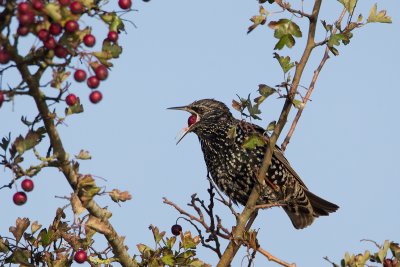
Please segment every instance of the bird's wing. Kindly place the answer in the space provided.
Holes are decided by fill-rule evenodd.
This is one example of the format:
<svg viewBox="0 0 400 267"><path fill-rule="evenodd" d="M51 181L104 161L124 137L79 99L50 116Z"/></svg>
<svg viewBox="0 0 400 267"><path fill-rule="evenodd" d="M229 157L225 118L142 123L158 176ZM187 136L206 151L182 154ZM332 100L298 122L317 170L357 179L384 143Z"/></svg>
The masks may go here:
<svg viewBox="0 0 400 267"><path fill-rule="evenodd" d="M291 166L289 162L284 155L283 151L281 150L279 146L275 145L274 154L275 158L284 164L287 169L293 176L301 185L303 188L308 190L307 186L305 184L301 179L300 177ZM267 141L269 141L269 137L266 132L263 128L257 125L253 124L252 123L250 127L252 128L258 133L266 137Z"/></svg>

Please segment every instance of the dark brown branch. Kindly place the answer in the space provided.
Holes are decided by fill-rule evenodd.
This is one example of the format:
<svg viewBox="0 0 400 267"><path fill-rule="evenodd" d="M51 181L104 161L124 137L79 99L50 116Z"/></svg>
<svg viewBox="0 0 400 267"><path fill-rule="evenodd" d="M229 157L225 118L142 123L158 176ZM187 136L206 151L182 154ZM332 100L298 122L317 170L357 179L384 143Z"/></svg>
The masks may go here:
<svg viewBox="0 0 400 267"><path fill-rule="evenodd" d="M297 125L298 122L307 103L310 98L320 73L326 62L329 58L329 51L330 51L328 46L326 46L324 54L322 59L319 65L315 71L312 79L306 94L302 101L303 105L300 106L294 119L292 123L289 131L282 144L281 143L281 148L284 152L285 151L287 146L288 145ZM336 25L342 21L348 9L344 8L341 13L339 17L339 18L335 24ZM336 33L338 29L335 27L333 30L332 35Z"/></svg>
<svg viewBox="0 0 400 267"><path fill-rule="evenodd" d="M248 220L255 210L256 203L260 195L261 189L266 183L265 181L267 172L271 163L272 156L276 142L287 120L295 94L296 94L301 77L307 62L314 47L315 42L314 40L317 23L322 0L315 0L313 10L311 15L309 18L310 23L307 42L304 52L296 68L295 75L280 116L265 152L263 162L258 174L257 180L258 180L250 195L243 212L238 216L233 240L231 240L229 244L217 266L220 267L229 267L241 244L240 240L243 235Z"/></svg>

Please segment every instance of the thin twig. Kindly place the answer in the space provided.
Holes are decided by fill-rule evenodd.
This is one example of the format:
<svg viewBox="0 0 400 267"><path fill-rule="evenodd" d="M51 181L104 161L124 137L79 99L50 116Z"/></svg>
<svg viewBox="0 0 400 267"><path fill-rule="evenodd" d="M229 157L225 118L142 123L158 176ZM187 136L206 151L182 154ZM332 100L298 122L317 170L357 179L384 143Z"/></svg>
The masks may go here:
<svg viewBox="0 0 400 267"><path fill-rule="evenodd" d="M312 93L319 75L326 62L329 58L329 47L327 46L324 53L323 57L318 67L314 72L314 74L309 87L305 96L303 99L302 103L303 103L299 108L295 117L292 123L289 131L282 144L281 145L281 150L284 151L289 143L292 136L294 132L298 122L307 103ZM335 24L336 25L342 21L348 9L344 8L341 13L339 17L339 18ZM332 32L332 35L336 33L337 31L337 30L336 26ZM314 46L315 48L315 43Z"/></svg>
<svg viewBox="0 0 400 267"><path fill-rule="evenodd" d="M296 10L291 8L289 3L285 3L281 0L275 0L275 3L279 5L282 9L287 11L295 15L296 14L300 15L301 17L305 17L310 18L313 16L301 10Z"/></svg>
<svg viewBox="0 0 400 267"><path fill-rule="evenodd" d="M197 217L184 210L176 204L173 202L164 197L163 199L163 203L171 206L176 209L179 213L187 217L191 220L195 221L201 224L206 230L210 230L210 229L209 225L205 222L204 217L200 218ZM217 233L218 235L219 236L225 239L229 239L230 237L226 234L221 233Z"/></svg>
<svg viewBox="0 0 400 267"><path fill-rule="evenodd" d="M294 263L288 263L274 256L267 251L260 247L259 248L258 246L257 251L263 255L270 261L272 261L286 267L296 267L296 264Z"/></svg>

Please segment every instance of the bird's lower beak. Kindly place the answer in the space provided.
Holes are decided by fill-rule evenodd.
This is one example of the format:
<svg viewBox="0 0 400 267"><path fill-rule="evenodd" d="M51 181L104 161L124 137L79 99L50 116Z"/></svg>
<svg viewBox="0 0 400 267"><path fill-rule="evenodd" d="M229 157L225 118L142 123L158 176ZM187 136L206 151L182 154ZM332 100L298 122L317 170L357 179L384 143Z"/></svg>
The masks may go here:
<svg viewBox="0 0 400 267"><path fill-rule="evenodd" d="M179 139L176 144L178 144L190 131L191 133L192 127L193 129L194 124L188 127L184 127L180 132L177 137ZM193 113L193 111L186 106L181 106L177 107L171 107L166 109L173 110L179 110L186 111L190 113Z"/></svg>

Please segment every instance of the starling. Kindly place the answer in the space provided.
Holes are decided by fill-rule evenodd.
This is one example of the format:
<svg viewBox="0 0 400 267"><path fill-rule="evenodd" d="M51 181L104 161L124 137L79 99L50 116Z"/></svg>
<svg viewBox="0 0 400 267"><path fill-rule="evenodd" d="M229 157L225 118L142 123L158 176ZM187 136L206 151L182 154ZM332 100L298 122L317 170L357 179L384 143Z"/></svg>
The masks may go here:
<svg viewBox="0 0 400 267"><path fill-rule="evenodd" d="M202 99L185 106L168 108L176 110L182 110L192 113L188 121L189 125L178 142L189 132L193 132L198 136L204 156L208 171L216 185L236 204L245 205L257 180L258 171L262 163L265 151L265 142L268 142L268 135L262 127L234 118L229 109L224 103L211 99ZM301 229L311 225L315 217L326 216L337 210L338 206L321 198L310 192L299 176L293 169L278 146L275 146L270 166L266 175L267 181L256 204L281 204L296 229ZM244 142L254 135L260 136L266 141L262 144L253 148L243 147Z"/></svg>

